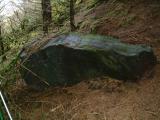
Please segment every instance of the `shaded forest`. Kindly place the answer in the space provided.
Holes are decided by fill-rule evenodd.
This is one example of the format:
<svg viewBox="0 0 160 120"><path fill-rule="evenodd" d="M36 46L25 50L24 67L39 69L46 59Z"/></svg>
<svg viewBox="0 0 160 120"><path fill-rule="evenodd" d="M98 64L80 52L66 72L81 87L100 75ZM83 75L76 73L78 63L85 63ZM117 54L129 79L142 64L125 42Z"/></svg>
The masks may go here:
<svg viewBox="0 0 160 120"><path fill-rule="evenodd" d="M3 93L5 99L13 119L18 120L109 120L159 120L160 118L160 65L160 0L80 0L28 0L8 1L0 0L0 89ZM9 119L2 101L0 101L0 120L5 120ZM13 7L10 12L5 12L5 8L9 5ZM27 74L30 77L26 78ZM62 83L66 80L68 82ZM45 85L45 89L40 89L44 87Z"/></svg>

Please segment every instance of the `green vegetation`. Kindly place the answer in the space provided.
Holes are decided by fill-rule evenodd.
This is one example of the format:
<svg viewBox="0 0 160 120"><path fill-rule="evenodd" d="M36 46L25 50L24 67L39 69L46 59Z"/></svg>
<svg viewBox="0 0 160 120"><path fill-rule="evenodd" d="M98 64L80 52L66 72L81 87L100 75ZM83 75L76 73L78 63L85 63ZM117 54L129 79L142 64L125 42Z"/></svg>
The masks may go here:
<svg viewBox="0 0 160 120"><path fill-rule="evenodd" d="M43 27L43 21L41 13L41 1L39 0L35 0L32 2L26 2L22 0L17 6L18 10L14 11L14 14L8 17L4 16L2 20L0 25L2 26L1 31L2 29L2 36L1 34L4 50L0 49L0 66L1 64L0 70L0 74L1 78L4 78L10 81L15 80L16 74L14 78L14 74L10 71L16 72L15 67L16 59L23 46L28 42L31 41L36 38L42 38L43 36L42 25ZM49 34L53 34L68 32L70 31L69 26L69 2L64 0L51 0L52 9L52 21L49 30ZM84 5L84 1L83 3L82 0L77 0L75 4L75 9L76 13L80 10L82 5ZM90 0L90 4L89 6L95 3L95 1L94 0ZM11 72L12 77L8 76L8 72ZM3 5L0 1L0 6L4 6ZM6 60L3 60L3 59L5 55Z"/></svg>
<svg viewBox="0 0 160 120"><path fill-rule="evenodd" d="M159 25L153 24L154 20L159 22L159 11L160 9L158 0L148 1L150 0L136 0L132 1L126 0L73 0L72 7L70 1L66 0L18 0L21 2L17 3L11 2L11 5L15 8L13 13L9 15L4 15L3 11L7 5L3 4L4 0L0 0L0 80L1 86L0 88L5 90L8 96L10 96L10 93L16 88L17 84L21 83L22 79L20 75L19 70L20 64L18 60L19 54L23 48L23 46L35 40L44 39L43 43L54 36L60 35L64 33L68 33L72 31L71 28L73 27L75 32L89 34L87 33L96 34L100 34L104 35L113 36L116 38L124 38L124 40L133 39L133 41L148 40L157 41L159 46L160 40L158 35L159 29L155 29L152 33L154 27ZM9 106L12 102L11 110L13 111L15 117L20 120L22 118L21 114L16 111L20 111L19 110L13 101L9 99ZM106 64L112 68L116 70L116 66L112 64L117 61L113 58L108 56L108 59L102 57L102 61L107 61ZM140 49L133 49L132 51L128 51L128 48L124 46L123 48L117 48L117 51L124 52L134 52ZM86 43L94 37L94 35L91 35L83 38ZM142 2L147 3L148 8L143 8ZM117 40L111 37L107 37L112 41ZM97 36L97 40L103 40L102 38ZM44 5L42 8L42 2L47 1ZM43 12L48 12L47 16L44 15ZM139 25L141 28L144 26L143 30L139 30ZM51 9L48 10L47 6L51 6ZM94 74L95 71L91 71L90 74ZM49 14L51 12L51 18L49 18ZM145 32L150 29L149 33ZM139 37L141 33L144 34L140 37ZM0 120L2 119L0 112ZM152 36L149 39L149 35ZM82 47L88 47L87 45ZM140 14L145 13L142 15Z"/></svg>
<svg viewBox="0 0 160 120"><path fill-rule="evenodd" d="M43 30L43 17L42 13L41 0L35 0L32 2L26 2L22 0L16 7L19 9L15 10L13 15L8 16L0 15L3 16L0 24L2 33L1 35L3 46L0 47L0 76L3 81L4 86L7 80L12 83L17 80L17 76L19 77L18 73L17 58L19 53L24 45L29 42L35 39L40 39L44 37ZM130 26L135 19L136 21L137 15L130 12L130 6L126 6L126 1L120 1L108 0L110 1L102 0L76 0L74 4L75 14L75 21L72 21L75 25L77 32L86 33L92 33L96 34L98 29L107 21L118 21L115 23L119 26L124 27ZM49 34L52 36L59 34L66 33L70 32L70 3L65 0L51 0L51 4L52 8L51 7L52 18L50 22L49 29ZM107 5L105 8L107 12L103 12L103 15L99 16L99 13L92 15L93 11L96 13L96 7L100 6L103 2ZM0 8L2 5L0 1Z"/></svg>

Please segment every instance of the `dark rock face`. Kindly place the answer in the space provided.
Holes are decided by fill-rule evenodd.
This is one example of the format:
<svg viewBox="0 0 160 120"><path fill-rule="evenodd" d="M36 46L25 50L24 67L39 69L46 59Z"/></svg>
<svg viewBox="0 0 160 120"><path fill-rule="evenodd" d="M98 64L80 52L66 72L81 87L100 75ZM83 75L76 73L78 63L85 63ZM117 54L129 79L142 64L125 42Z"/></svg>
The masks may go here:
<svg viewBox="0 0 160 120"><path fill-rule="evenodd" d="M27 84L34 88L39 89L49 85L53 86L57 86L72 85L77 83L85 79L94 77L107 75L114 78L125 80L135 80L141 77L146 71L150 69L154 66L156 62L156 58L153 53L152 48L144 45L131 45L122 43L117 39L110 37L101 36L97 35L82 35L74 33L70 33L72 34L62 35L55 38L51 38L48 43L47 43L37 51L28 56L26 51L22 51L20 55L21 57L21 63L23 63L23 67L21 67L20 71L23 77Z"/></svg>

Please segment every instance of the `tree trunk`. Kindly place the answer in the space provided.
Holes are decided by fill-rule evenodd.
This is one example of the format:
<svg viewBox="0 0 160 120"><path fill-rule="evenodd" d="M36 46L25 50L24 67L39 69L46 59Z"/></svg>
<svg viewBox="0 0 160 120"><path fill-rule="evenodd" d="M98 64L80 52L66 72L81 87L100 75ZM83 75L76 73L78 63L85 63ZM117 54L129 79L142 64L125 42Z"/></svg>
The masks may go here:
<svg viewBox="0 0 160 120"><path fill-rule="evenodd" d="M5 51L3 42L2 33L2 27L0 25L0 43L1 51L1 55L3 55L2 59L2 63L5 59L6 61L6 56L4 56Z"/></svg>
<svg viewBox="0 0 160 120"><path fill-rule="evenodd" d="M74 17L75 13L74 7L75 3L75 0L70 0L70 23L71 31L75 31L76 27L75 26L75 21Z"/></svg>
<svg viewBox="0 0 160 120"><path fill-rule="evenodd" d="M52 20L52 15L51 2L50 0L42 0L42 10L43 24L43 28L44 34L48 34L49 26Z"/></svg>

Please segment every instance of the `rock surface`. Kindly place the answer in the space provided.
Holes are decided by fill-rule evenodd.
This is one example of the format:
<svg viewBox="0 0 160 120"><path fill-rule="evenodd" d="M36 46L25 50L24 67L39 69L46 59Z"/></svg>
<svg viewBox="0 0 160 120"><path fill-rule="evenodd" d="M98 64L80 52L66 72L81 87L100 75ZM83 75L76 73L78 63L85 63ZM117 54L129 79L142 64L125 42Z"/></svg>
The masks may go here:
<svg viewBox="0 0 160 120"><path fill-rule="evenodd" d="M85 79L101 76L105 76L107 75L111 77L123 80L135 80L143 76L143 74L154 66L156 62L156 58L151 47L144 45L135 45L127 44L120 42L120 40L110 37L101 36L97 35L81 35L77 33L69 33L71 34L62 35L55 38L51 38L46 44L40 47L37 51L32 53L28 55L26 50L22 51L20 55L21 59L21 63L22 65L20 69L21 74L27 84L36 89L40 89L49 86L59 86L72 85L77 83ZM29 44L34 48L38 43Z"/></svg>

